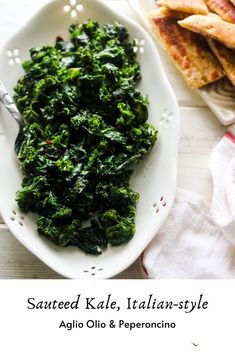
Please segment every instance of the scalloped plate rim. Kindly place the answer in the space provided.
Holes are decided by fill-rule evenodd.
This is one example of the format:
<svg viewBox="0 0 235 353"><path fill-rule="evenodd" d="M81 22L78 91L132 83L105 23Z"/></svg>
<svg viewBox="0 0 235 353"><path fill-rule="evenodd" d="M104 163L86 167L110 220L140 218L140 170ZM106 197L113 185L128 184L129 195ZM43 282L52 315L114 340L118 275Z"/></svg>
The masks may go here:
<svg viewBox="0 0 235 353"><path fill-rule="evenodd" d="M115 10L111 9L109 4L100 1L94 1L99 4L104 8L111 13L118 16L126 22L135 27L148 38L150 45L154 46L155 50L155 54L158 61L158 69L164 83L166 89L168 90L170 98L174 107L175 120L176 124L175 143L174 142L175 148L173 153L173 164L171 165L172 173L171 196L168 202L168 207L165 212L164 219L165 220L169 213L175 197L177 173L177 159L179 139L179 112L177 102L175 96L167 78L163 69L157 50L148 34L143 30L139 24ZM76 277L59 266L52 263L48 257L43 255L40 251L35 250L35 248L18 234L13 223L9 222L8 216L3 211L3 218L10 230L19 241L30 251L51 268L57 272L68 278L87 278L87 276ZM2 47L1 50L1 55L4 49L13 41L15 37L30 27L34 20L43 14L49 8L54 4L63 3L63 1L52 0L40 8L23 26L12 35ZM128 261L122 266L119 267L118 271L109 270L105 276L100 275L92 278L109 278L114 276L121 272L131 265L140 254L142 251L139 252L130 256ZM156 233L155 230L151 237L152 239ZM1 208L4 207L1 199ZM148 243L152 240L149 238ZM164 223L162 219L161 224Z"/></svg>

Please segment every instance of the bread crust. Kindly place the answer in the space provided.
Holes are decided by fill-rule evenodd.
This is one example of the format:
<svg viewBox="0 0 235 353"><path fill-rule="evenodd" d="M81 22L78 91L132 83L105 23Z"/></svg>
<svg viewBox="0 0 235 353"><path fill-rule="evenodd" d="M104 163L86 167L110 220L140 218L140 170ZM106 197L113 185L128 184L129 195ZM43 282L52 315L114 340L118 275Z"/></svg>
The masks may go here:
<svg viewBox="0 0 235 353"><path fill-rule="evenodd" d="M221 17L215 14L210 14L205 16L201 15L192 15L182 20L178 21L178 24L184 28L200 34L206 37L217 40L229 48L235 49L235 24L233 24L223 20Z"/></svg>
<svg viewBox="0 0 235 353"><path fill-rule="evenodd" d="M226 75L234 86L235 86L235 53L233 50L229 49L222 44L216 41L209 39L208 38L208 43L210 47L223 67L224 70Z"/></svg>
<svg viewBox="0 0 235 353"><path fill-rule="evenodd" d="M185 12L191 14L200 14L204 15L208 14L208 10L203 0L157 0L157 4L161 6L165 6L172 10L176 11Z"/></svg>
<svg viewBox="0 0 235 353"><path fill-rule="evenodd" d="M210 10L211 10L222 17L225 20L232 23L235 23L235 8L233 4L228 0L205 0L205 2Z"/></svg>

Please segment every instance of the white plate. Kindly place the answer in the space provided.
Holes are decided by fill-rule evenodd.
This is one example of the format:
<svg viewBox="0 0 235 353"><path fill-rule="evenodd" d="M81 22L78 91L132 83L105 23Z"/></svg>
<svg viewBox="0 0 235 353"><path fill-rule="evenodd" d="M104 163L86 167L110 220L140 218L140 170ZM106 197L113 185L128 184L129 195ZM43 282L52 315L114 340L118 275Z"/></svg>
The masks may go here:
<svg viewBox="0 0 235 353"><path fill-rule="evenodd" d="M228 125L235 122L235 89L227 78L224 78L211 84L203 87L197 90L200 95L209 107L214 113L217 117L224 125ZM155 0L128 0L131 6L137 13L146 29L152 33L151 25L148 21L147 16L150 11L156 9Z"/></svg>
<svg viewBox="0 0 235 353"><path fill-rule="evenodd" d="M134 237L128 244L118 247L110 247L101 255L96 257L84 254L75 247L61 248L56 246L46 239L37 234L33 215L22 215L15 202L15 192L20 188L22 177L13 148L17 130L16 124L4 108L0 107L0 167L0 210L4 220L13 234L22 244L54 270L69 278L109 278L126 269L141 253L155 235L170 211L174 198L176 185L177 158L179 134L179 120L177 102L163 70L156 48L148 34L137 24L114 11L109 7L100 2L92 0L80 0L78 9L83 10L77 12L76 21L71 16L71 9L75 10L75 6L68 5L68 0L57 0L48 4L5 45L0 52L0 77L11 94L18 78L23 74L20 62L30 57L27 52L30 48L48 43L54 43L56 35L61 35L69 39L67 30L70 24L77 21L81 22L89 18L95 20L102 24L118 21L125 25L128 29L131 37L139 39L138 54L143 78L139 87L143 93L148 94L150 100L149 113L149 120L159 127L159 140L151 152L136 169L131 181L132 188L140 193L140 200L137 207L136 228L136 233Z"/></svg>

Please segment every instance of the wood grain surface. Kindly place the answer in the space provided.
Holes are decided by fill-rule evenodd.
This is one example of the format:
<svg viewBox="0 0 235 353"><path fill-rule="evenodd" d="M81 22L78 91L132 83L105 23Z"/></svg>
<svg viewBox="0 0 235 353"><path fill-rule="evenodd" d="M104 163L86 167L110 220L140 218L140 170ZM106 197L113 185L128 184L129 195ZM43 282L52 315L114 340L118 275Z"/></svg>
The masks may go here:
<svg viewBox="0 0 235 353"><path fill-rule="evenodd" d="M181 136L179 149L178 170L178 186L196 192L208 201L211 199L211 191L212 185L210 175L207 166L209 156L213 148L218 142L223 134L225 129L208 108L197 93L189 89L161 48L159 49L160 55L168 77L176 94L180 106L181 126ZM50 269L27 250L9 233L1 218L0 219L0 278L28 278L57 279L62 277ZM22 26L33 13L47 1L43 0L0 0L0 46L21 26ZM125 271L115 278L141 278L141 274L138 261L137 261ZM116 8L127 14L134 16L127 4L124 0L107 0Z"/></svg>

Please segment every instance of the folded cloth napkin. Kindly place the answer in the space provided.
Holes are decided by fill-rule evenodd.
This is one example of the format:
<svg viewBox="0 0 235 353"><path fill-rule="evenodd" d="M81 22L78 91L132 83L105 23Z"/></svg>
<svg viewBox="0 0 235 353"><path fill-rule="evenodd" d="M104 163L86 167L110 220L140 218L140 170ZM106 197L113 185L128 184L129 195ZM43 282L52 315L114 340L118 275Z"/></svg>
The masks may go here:
<svg viewBox="0 0 235 353"><path fill-rule="evenodd" d="M141 264L144 275L149 278L164 279L181 279L186 278L190 279L213 278L235 278L235 124L231 126L217 146L213 150L209 160L209 169L211 173L213 182L213 194L211 206L200 197L191 191L178 189L176 195L174 205L168 218L156 236L143 253L141 257Z"/></svg>

